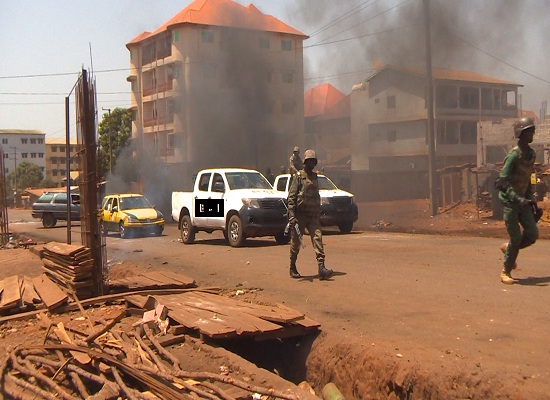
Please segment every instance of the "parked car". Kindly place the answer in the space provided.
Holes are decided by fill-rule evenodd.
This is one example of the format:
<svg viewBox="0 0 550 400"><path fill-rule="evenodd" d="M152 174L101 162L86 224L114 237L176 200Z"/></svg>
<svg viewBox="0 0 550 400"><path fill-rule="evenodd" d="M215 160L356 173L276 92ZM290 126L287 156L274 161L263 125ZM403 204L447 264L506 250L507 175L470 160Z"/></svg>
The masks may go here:
<svg viewBox="0 0 550 400"><path fill-rule="evenodd" d="M161 235L164 229L164 225L165 221L162 213L156 209L142 194L109 194L104 197L99 214L100 218L100 225L102 230L105 235L110 231L119 233L121 238L127 238L136 233L140 233L144 234L151 233L157 236Z"/></svg>
<svg viewBox="0 0 550 400"><path fill-rule="evenodd" d="M322 226L337 226L342 233L348 233L352 231L353 224L358 218L358 208L354 201L354 195L340 189L327 177L319 174L318 177L319 189L321 200L320 221ZM274 186L277 191L284 192L286 197L288 197L290 174L283 174L276 177Z"/></svg>
<svg viewBox="0 0 550 400"><path fill-rule="evenodd" d="M32 206L31 214L33 218L38 218L42 220L42 223L45 228L51 228L55 226L58 220L67 220L67 192L44 192ZM71 211L71 221L80 221L80 197L78 193L71 193L71 203L70 207Z"/></svg>

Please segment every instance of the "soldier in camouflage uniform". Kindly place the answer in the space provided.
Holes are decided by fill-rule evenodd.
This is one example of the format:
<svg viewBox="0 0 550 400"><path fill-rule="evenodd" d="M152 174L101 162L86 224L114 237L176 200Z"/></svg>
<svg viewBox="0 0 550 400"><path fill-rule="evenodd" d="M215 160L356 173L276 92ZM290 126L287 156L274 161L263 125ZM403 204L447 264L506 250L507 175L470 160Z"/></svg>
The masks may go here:
<svg viewBox="0 0 550 400"><path fill-rule="evenodd" d="M317 175L313 170L317 163L316 153L312 150L306 150L304 157L304 165L303 169L296 173L292 182L288 197L288 203L289 221L291 228L290 269L290 276L293 278L301 278L296 266L296 262L301 245L299 237L293 226L297 225L303 237L306 228L308 230L317 259L319 278L322 280L330 278L333 274L333 270L325 268L325 258L320 221L320 196Z"/></svg>
<svg viewBox="0 0 550 400"><path fill-rule="evenodd" d="M531 184L531 175L534 171L536 154L534 149L528 144L532 143L535 132L534 120L530 118L521 118L514 126L515 137L518 138L518 145L511 150L504 159L504 164L495 185L499 192L499 198L503 206L505 223L510 240L502 245L501 249L504 254L504 265L501 275L501 281L506 284L512 284L516 281L511 277L511 271L516 268L516 260L520 250L535 243L539 235L534 212L537 208ZM521 232L520 224L524 228Z"/></svg>
<svg viewBox="0 0 550 400"><path fill-rule="evenodd" d="M289 172L291 176L295 174L299 171L303 169L303 163L299 155L299 147L294 147L293 152L289 160Z"/></svg>

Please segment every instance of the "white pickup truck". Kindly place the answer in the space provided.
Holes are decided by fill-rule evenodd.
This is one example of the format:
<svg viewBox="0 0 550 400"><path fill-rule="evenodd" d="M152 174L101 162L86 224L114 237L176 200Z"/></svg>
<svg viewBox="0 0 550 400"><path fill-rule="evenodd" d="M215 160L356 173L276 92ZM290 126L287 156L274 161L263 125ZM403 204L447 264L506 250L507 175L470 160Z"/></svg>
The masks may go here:
<svg viewBox="0 0 550 400"><path fill-rule="evenodd" d="M186 244L194 243L195 234L200 231L211 233L216 230L222 230L231 247L239 247L244 245L247 237L274 236L278 244L284 244L288 242L288 237L284 235L284 229L287 223L287 212L284 194L277 192L260 172L253 170L233 168L205 169L198 173L194 185L194 192L172 192L172 218L176 221L181 232L181 241Z"/></svg>
<svg viewBox="0 0 550 400"><path fill-rule="evenodd" d="M318 179L321 202L320 221L322 226L337 226L342 233L348 233L352 231L353 224L358 218L358 208L354 201L354 195L348 192L340 189L327 177L318 173ZM274 184L274 188L283 194L285 198L288 197L290 174L283 174L276 177Z"/></svg>

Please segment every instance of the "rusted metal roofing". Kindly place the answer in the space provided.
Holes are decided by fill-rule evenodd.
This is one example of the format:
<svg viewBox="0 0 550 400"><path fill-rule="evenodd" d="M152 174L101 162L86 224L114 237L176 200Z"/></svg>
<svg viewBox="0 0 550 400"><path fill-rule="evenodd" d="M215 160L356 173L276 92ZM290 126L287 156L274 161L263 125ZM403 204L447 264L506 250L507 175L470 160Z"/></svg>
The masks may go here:
<svg viewBox="0 0 550 400"><path fill-rule="evenodd" d="M320 85L308 90L304 95L304 117L313 117L322 114L332 107L346 96L333 86L327 83Z"/></svg>
<svg viewBox="0 0 550 400"><path fill-rule="evenodd" d="M497 78L481 74L476 72L441 68L432 68L432 75L435 80L462 81L472 82L509 85L522 87L523 85L509 81L502 80ZM422 77L426 77L426 71L425 67L418 67L385 65L379 69L367 79L367 81L372 79L384 70L391 69Z"/></svg>
<svg viewBox="0 0 550 400"><path fill-rule="evenodd" d="M244 6L239 4L232 0L195 0L181 11L152 33L148 32L144 32L137 36L130 42L126 45L131 45L142 41L147 38L158 34L164 32L177 25L186 24L219 26L239 28L290 34L300 36L307 39L306 35L270 15L264 14L251 4Z"/></svg>

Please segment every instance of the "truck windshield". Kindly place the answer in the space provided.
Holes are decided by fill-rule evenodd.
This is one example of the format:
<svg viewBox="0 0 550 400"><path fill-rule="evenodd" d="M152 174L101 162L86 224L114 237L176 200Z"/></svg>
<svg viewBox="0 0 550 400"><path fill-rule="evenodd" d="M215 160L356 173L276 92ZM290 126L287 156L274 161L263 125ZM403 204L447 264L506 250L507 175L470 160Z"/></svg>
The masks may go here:
<svg viewBox="0 0 550 400"><path fill-rule="evenodd" d="M246 189L254 188L259 189L272 189L271 185L263 175L257 172L227 172L226 175L229 186L231 190Z"/></svg>
<svg viewBox="0 0 550 400"><path fill-rule="evenodd" d="M149 208L153 208L145 197L121 197L120 200L120 209L123 210L136 209Z"/></svg>
<svg viewBox="0 0 550 400"><path fill-rule="evenodd" d="M333 190L337 189L337 188L332 181L325 176L318 176L319 191L320 190Z"/></svg>

